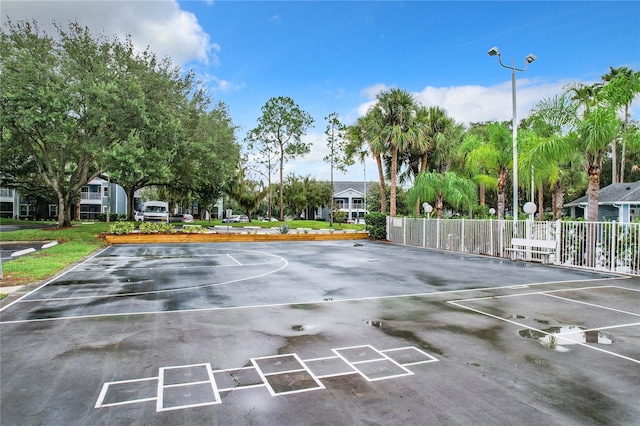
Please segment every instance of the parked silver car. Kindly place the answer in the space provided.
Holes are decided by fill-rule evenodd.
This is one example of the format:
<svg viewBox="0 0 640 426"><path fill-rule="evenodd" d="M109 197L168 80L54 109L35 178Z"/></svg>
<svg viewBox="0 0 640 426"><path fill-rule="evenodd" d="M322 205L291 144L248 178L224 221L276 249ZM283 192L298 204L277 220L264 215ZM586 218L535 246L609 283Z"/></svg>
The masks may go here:
<svg viewBox="0 0 640 426"><path fill-rule="evenodd" d="M175 214L170 216L169 219L170 222L176 222L193 223L194 221L194 217L190 214L185 214L187 213L183 214Z"/></svg>
<svg viewBox="0 0 640 426"><path fill-rule="evenodd" d="M231 215L221 221L224 223L234 223L249 222L248 216L244 215Z"/></svg>

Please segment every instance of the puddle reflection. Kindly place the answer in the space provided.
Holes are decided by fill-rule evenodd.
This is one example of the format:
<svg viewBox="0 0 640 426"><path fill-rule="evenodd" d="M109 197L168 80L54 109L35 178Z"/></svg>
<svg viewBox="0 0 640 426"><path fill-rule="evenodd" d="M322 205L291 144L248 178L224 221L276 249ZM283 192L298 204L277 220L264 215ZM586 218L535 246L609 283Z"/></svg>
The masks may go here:
<svg viewBox="0 0 640 426"><path fill-rule="evenodd" d="M606 334L597 330L587 330L581 327L575 326L556 326L541 330L536 330L530 329L520 330L519 333L522 337L537 339L542 345L558 351L565 352L569 350L566 346L582 343L612 344L613 340Z"/></svg>

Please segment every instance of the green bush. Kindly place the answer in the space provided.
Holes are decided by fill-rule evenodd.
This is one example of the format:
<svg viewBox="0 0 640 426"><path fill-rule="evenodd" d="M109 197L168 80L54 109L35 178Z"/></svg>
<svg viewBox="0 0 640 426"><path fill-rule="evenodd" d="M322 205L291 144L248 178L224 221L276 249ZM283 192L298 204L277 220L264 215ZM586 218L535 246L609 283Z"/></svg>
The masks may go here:
<svg viewBox="0 0 640 426"><path fill-rule="evenodd" d="M281 227L277 229L280 234L287 234L289 231L289 229L286 223L283 223Z"/></svg>
<svg viewBox="0 0 640 426"><path fill-rule="evenodd" d="M140 224L139 229L140 233L149 234L154 232L161 233L175 233L174 225L163 222L144 222Z"/></svg>
<svg viewBox="0 0 640 426"><path fill-rule="evenodd" d="M181 229L182 234L183 233L204 233L206 230L200 225L183 225Z"/></svg>
<svg viewBox="0 0 640 426"><path fill-rule="evenodd" d="M386 226L387 216L381 213L371 213L365 216L365 220L366 230L369 231L369 239L386 239Z"/></svg>
<svg viewBox="0 0 640 426"><path fill-rule="evenodd" d="M333 215L334 221L337 223L345 223L347 219L347 212L343 211L335 211Z"/></svg>
<svg viewBox="0 0 640 426"><path fill-rule="evenodd" d="M133 231L135 227L134 223L130 222L123 221L119 221L113 223L109 228L109 233L117 235L129 234Z"/></svg>
<svg viewBox="0 0 640 426"><path fill-rule="evenodd" d="M120 215L116 213L112 213L109 215L110 221L111 222L115 222L121 220L126 220L126 215ZM101 213L98 217L98 221L105 222L106 222L106 213Z"/></svg>

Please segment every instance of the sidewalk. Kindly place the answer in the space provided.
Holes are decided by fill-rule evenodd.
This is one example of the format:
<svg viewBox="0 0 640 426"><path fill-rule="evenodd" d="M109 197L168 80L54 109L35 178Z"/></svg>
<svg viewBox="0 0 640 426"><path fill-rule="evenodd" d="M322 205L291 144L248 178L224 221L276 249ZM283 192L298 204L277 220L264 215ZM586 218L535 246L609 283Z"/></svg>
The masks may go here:
<svg viewBox="0 0 640 426"><path fill-rule="evenodd" d="M4 287L0 287L0 294L9 294L17 291L25 287L26 286L21 285L19 286L14 286Z"/></svg>

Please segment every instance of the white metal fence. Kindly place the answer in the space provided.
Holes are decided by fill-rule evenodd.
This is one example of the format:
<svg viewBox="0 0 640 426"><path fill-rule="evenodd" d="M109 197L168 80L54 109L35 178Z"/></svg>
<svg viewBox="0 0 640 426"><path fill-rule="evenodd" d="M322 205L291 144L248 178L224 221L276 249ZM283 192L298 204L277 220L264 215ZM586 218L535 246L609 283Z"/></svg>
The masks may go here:
<svg viewBox="0 0 640 426"><path fill-rule="evenodd" d="M508 258L513 255L505 249L511 247L511 238L520 238L556 241L556 248L550 258L550 262L559 265L596 270L607 271L640 276L640 223L592 222L578 222L558 221L552 222L492 220L401 218L389 218L387 222L387 240L396 243L466 253L478 254ZM528 252L523 257L527 260L540 260L540 254Z"/></svg>

